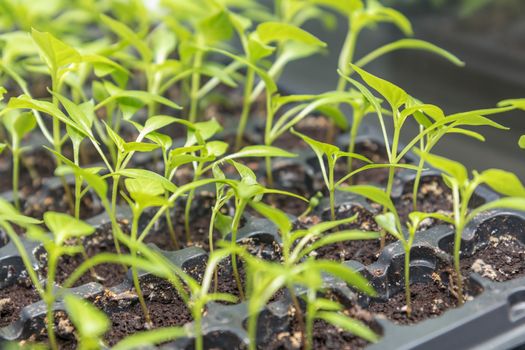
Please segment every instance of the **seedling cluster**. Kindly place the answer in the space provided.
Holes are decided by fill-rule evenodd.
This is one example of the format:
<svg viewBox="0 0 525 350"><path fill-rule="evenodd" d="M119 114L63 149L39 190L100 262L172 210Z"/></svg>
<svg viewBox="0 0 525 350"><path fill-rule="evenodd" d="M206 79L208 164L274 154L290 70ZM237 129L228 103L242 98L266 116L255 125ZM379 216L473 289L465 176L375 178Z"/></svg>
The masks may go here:
<svg viewBox="0 0 525 350"><path fill-rule="evenodd" d="M464 278L460 265L463 229L480 213L499 207L525 211L525 189L515 174L495 169L470 174L463 165L431 153L435 145L450 133L485 141L477 127L506 128L488 117L525 107L523 100L504 100L499 107L448 114L439 107L418 100L399 87L366 71L366 65L393 51L404 49L428 51L458 65L464 65L456 56L426 41L408 38L388 43L357 59L355 53L362 30L384 23L394 24L405 36L412 36L411 24L403 14L374 0L281 0L268 7L255 0L163 0L154 5L141 1L61 1L41 2L6 0L0 4L0 97L1 163L8 164L2 191L11 194L0 200L0 228L16 248L25 267L27 278L46 308L44 345L56 350L62 346L57 332L56 305L62 305L73 327L78 349L96 349L111 345L117 350L160 344L187 337L193 338L195 349L204 349L203 318L210 303L246 303L249 315L246 325L249 349L257 349L258 320L266 305L274 298L287 298L300 335L301 348L315 349L314 324L319 321L374 343L382 335L348 313L348 307L332 295L325 282L327 276L341 280L361 296L378 297L373 283L342 261L322 257L321 251L343 242L380 241L378 255L389 241L399 241L404 250L403 280L408 318L411 313L411 253L416 237L430 219L455 227L450 284L460 306L465 301ZM337 25L336 13L347 20L348 30L334 74L339 80L333 91L308 95L285 94L279 89L278 80L290 62L335 49L302 28L307 21L318 21L333 30ZM113 326L108 308L84 300L72 289L87 273L93 282L106 283L97 268L111 263L120 271L130 271L131 294L140 306L141 331L116 340L107 336ZM141 279L145 274L156 276L178 294L194 323L162 326L151 312ZM297 158L297 148L281 145L307 143L300 152L308 152L317 159L323 186L300 193L283 185L275 170L281 160ZM422 212L418 200L424 172L429 166L439 170L451 194L451 211ZM237 239L243 226L256 217L264 219L278 231L273 260L254 252L253 242ZM379 163L358 151L357 137L365 115L379 120L386 161ZM347 193L365 197L376 209L377 232L359 227L360 213L339 217L337 196ZM208 255L200 273L179 267L157 248L145 242L165 242L161 248L177 251L194 246L206 248ZM399 171L414 171L411 212L404 223L391 194ZM83 220L95 215L86 204L97 200L110 226L112 249L90 253L98 228ZM28 199L54 178L60 180L59 197L51 195L42 205L55 209L48 201L65 203L64 210L47 209L42 217L32 217ZM488 185L503 198L475 207L471 201L480 185ZM356 183L355 174L382 170L386 180L383 184ZM80 263L61 280L57 276L65 257L73 257ZM49 175L39 171L36 151L44 152L53 165ZM33 240L46 257L37 265L23 240ZM400 140L406 123L417 123L419 130L403 147ZM320 118L328 121L322 133L310 133L305 123ZM316 215L321 202L318 190L327 198L329 216ZM286 212L286 202L298 202L303 210L293 216ZM235 288L225 291L221 286L225 270ZM337 144L335 135L348 134L346 148ZM418 154L417 163L406 163L407 154ZM29 339L19 339L19 344L36 345ZM351 110L351 124L345 115Z"/></svg>

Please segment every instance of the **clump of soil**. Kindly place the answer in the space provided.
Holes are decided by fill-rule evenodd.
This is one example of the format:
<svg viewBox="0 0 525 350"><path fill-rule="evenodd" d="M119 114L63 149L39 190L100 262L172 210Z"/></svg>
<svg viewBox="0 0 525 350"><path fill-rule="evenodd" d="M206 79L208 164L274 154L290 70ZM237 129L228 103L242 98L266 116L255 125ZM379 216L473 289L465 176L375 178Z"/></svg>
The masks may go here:
<svg viewBox="0 0 525 350"><path fill-rule="evenodd" d="M21 310L25 307L36 302L40 299L38 294L28 279L20 278L16 283L0 290L0 328L4 327L18 320Z"/></svg>
<svg viewBox="0 0 525 350"><path fill-rule="evenodd" d="M73 286L79 286L91 282L97 282L107 287L115 286L123 281L128 269L120 265L104 263L96 266L91 271L87 272L78 279ZM114 244L112 233L111 224L107 223L100 228L92 235L85 238L82 243L89 258L101 253L116 253L117 250ZM62 256L58 264L57 269L56 282L60 284L64 283L67 279L85 260L83 254L78 254L71 256ZM43 275L47 273L47 266L46 268L47 258L45 252L39 255L39 260L44 267L42 270ZM123 222L121 226L124 233L128 233L128 226ZM121 244L121 252L127 253L127 249Z"/></svg>
<svg viewBox="0 0 525 350"><path fill-rule="evenodd" d="M525 275L525 245L514 236L509 234L498 236L493 236L489 237L488 243L479 249L471 256L461 259L461 265L464 275L470 272L475 272L484 277L496 281L501 282L517 278Z"/></svg>

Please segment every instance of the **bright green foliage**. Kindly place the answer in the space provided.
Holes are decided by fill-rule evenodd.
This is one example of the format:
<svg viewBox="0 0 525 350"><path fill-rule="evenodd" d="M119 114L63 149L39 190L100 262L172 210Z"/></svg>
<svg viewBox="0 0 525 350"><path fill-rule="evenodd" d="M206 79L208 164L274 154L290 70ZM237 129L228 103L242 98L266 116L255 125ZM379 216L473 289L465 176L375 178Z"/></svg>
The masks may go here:
<svg viewBox="0 0 525 350"><path fill-rule="evenodd" d="M504 208L520 210L525 210L525 188L517 177L513 174L509 172L497 169L489 169L479 173L473 170L473 177L469 178L468 173L465 167L459 163L436 155L427 154L425 158L430 165L444 172L443 177L446 184L451 188L453 197L453 224L455 228L454 251L454 263L457 277L458 297L459 302L462 303L464 298L463 291L463 279L460 269L460 262L461 240L463 230L470 221L474 219L477 215L485 211L496 208ZM477 187L482 184L486 184L494 190L506 196L513 196L496 200L483 205L471 211L469 205L471 199L474 194Z"/></svg>

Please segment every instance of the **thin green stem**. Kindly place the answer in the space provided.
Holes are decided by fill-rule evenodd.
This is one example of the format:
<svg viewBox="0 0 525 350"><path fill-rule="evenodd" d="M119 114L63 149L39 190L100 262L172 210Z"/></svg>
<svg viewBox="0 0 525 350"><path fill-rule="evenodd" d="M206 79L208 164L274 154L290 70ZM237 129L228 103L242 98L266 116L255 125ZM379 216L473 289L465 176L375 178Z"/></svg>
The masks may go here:
<svg viewBox="0 0 525 350"><path fill-rule="evenodd" d="M142 292L138 275L138 271L136 266L132 266L131 268L134 287L138 296L139 300L145 319L145 321L149 328L152 324L149 312ZM138 231L138 224L140 216L141 210L135 209L133 211L133 216L131 232L131 239L134 243L137 239ZM130 248L130 252L133 259L135 259L137 255L136 248L132 245Z"/></svg>
<svg viewBox="0 0 525 350"><path fill-rule="evenodd" d="M405 290L406 302L406 312L409 317L411 314L411 302L410 281L410 254L411 250L409 245L408 247L405 247L404 269Z"/></svg>
<svg viewBox="0 0 525 350"><path fill-rule="evenodd" d="M461 243L463 228L463 219L460 212L460 195L458 186L454 184L453 189L453 201L454 209L455 229L453 256L454 254L454 265L456 274L457 282L457 296L459 305L463 305L463 284L461 271L460 266L460 261Z"/></svg>
<svg viewBox="0 0 525 350"><path fill-rule="evenodd" d="M202 50L198 49L195 54L193 64L193 72L191 78L190 106L189 121L193 123L197 121L197 117L199 106L199 93L201 77L200 72L200 67L201 69L204 53Z"/></svg>
<svg viewBox="0 0 525 350"><path fill-rule="evenodd" d="M342 72L345 77L350 71L350 63L352 63L355 50L356 43L359 32L352 24L352 20L349 20L349 29L339 57L339 68ZM344 91L346 88L347 82L344 77L340 76L338 82L337 87L337 91Z"/></svg>
<svg viewBox="0 0 525 350"><path fill-rule="evenodd" d="M13 179L12 184L13 194L13 198L15 205L15 206L19 211L20 209L19 186L19 177L20 169L19 171L20 161L20 152L18 146L13 141L13 146L12 150L13 156L13 175L12 173Z"/></svg>
<svg viewBox="0 0 525 350"><path fill-rule="evenodd" d="M251 110L252 102L250 96L253 88L255 76L255 71L253 68L249 67L247 71L243 101L243 106L242 113L240 119L236 137L235 149L238 150L242 147L242 143L244 134L248 119Z"/></svg>
<svg viewBox="0 0 525 350"><path fill-rule="evenodd" d="M231 244L235 246L237 239L237 234L240 223L246 204L243 200L240 200L237 206L234 216L232 226ZM245 300L244 294L243 287L238 270L237 265L237 261L236 254L232 252L231 259L232 267L234 275L239 292L239 296L241 300Z"/></svg>
<svg viewBox="0 0 525 350"><path fill-rule="evenodd" d="M354 109L354 114L352 122L351 129L349 135L349 142L348 153L355 153L356 140L360 124L363 114L356 109ZM353 157L348 157L347 173L351 173L353 170L353 163L352 165ZM349 180L349 185L352 185L352 177Z"/></svg>
<svg viewBox="0 0 525 350"><path fill-rule="evenodd" d="M305 336L305 335L307 331L305 325L304 319L304 315L301 307L295 292L293 285L288 285L288 288L292 302L293 305L295 310L295 317L299 326L300 330L301 339L300 341L304 348L307 348L307 342Z"/></svg>
<svg viewBox="0 0 525 350"><path fill-rule="evenodd" d="M53 350L58 350L58 347L54 330L54 312L53 307L55 299L54 294L54 286L58 256L57 256L55 251L48 251L48 268L45 295L44 299L46 303L47 309L46 315L47 319L46 325L48 334L48 338L50 345Z"/></svg>

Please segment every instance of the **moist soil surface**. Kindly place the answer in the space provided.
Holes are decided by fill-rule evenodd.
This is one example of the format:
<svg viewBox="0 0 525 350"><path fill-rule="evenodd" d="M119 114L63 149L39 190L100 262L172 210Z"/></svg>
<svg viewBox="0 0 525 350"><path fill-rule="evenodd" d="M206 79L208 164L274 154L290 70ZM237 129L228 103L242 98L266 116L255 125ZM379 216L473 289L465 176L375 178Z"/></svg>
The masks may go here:
<svg viewBox="0 0 525 350"><path fill-rule="evenodd" d="M406 310L406 301L405 292L403 291L393 296L385 302L377 301L372 301L367 309L380 317L384 317L398 324L407 325L417 323L430 318L434 318L439 316L449 309L454 308L458 305L458 302L455 291L452 291L449 285L443 282L442 278L443 274L433 273L431 281L424 283L415 283L410 286L412 311L409 317ZM465 301L472 300L472 295L479 292L466 280L464 285Z"/></svg>
<svg viewBox="0 0 525 350"><path fill-rule="evenodd" d="M103 263L94 267L92 271L87 272L78 279L73 286L76 287L91 282L97 282L106 287L111 287L117 285L123 281L128 269L116 264ZM92 257L100 253L117 253L112 234L111 225L110 223L104 225L92 235L85 238L82 242L88 257ZM71 256L62 256L58 264L56 280L58 284L62 284L85 260L83 254L78 254ZM43 267L46 263L46 257L45 253L40 256ZM121 226L123 232L127 232L127 226L123 223ZM128 250L121 246L122 252L126 253ZM46 267L44 267L42 272L46 274Z"/></svg>
<svg viewBox="0 0 525 350"><path fill-rule="evenodd" d="M7 326L19 319L20 312L24 307L36 302L40 299L38 294L28 279L21 278L14 284L6 288L0 289L0 328Z"/></svg>
<svg viewBox="0 0 525 350"><path fill-rule="evenodd" d="M313 328L313 341L312 348L315 349L325 350L342 349L346 350L363 349L369 344L369 342L322 320L315 320ZM278 334L275 337L270 343L259 347L259 349L270 350L298 350L303 348L302 337L301 338L302 329L296 317L294 317L295 311L292 307L290 311L290 320L291 324L289 330ZM373 314L363 309L356 304L342 311L345 315L362 322L376 331L378 331L380 327L375 323Z"/></svg>
<svg viewBox="0 0 525 350"><path fill-rule="evenodd" d="M475 272L484 277L494 281L501 282L517 278L525 275L525 245L514 236L509 234L488 237L488 243L479 249L471 256L461 259L461 265L462 270L465 275L472 272Z"/></svg>
<svg viewBox="0 0 525 350"><path fill-rule="evenodd" d="M428 176L422 177L418 191L417 198L417 211L431 213L436 213L449 214L453 211L452 195L451 191L443 182L441 176ZM395 203L396 208L402 222L407 222L409 213L413 211L413 182L408 182L404 187L404 192L401 196ZM421 224L419 230L427 229L442 222L433 219L429 219Z"/></svg>

